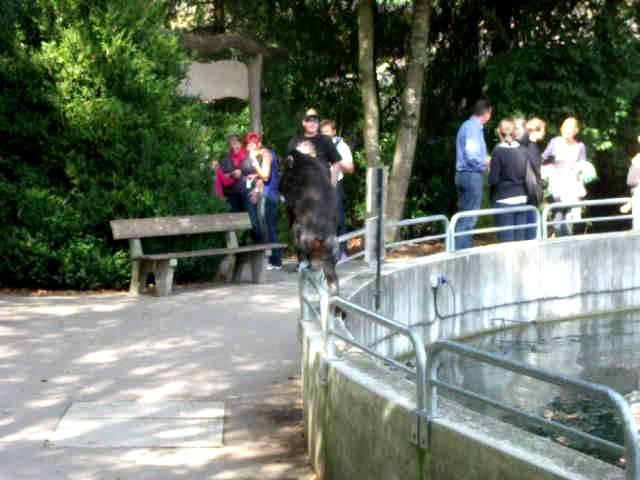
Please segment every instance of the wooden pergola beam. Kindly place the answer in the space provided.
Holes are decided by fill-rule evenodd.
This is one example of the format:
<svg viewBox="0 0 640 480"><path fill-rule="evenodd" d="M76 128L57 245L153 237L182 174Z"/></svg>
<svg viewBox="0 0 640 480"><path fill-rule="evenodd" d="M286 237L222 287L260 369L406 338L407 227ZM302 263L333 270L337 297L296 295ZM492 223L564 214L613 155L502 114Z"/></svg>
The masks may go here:
<svg viewBox="0 0 640 480"><path fill-rule="evenodd" d="M234 32L229 32L220 34L190 33L184 33L180 34L180 42L183 47L194 50L204 56L210 56L215 54L222 50L232 48L254 56L261 55L264 57L286 54L287 50L283 48L267 46L255 39L245 34Z"/></svg>

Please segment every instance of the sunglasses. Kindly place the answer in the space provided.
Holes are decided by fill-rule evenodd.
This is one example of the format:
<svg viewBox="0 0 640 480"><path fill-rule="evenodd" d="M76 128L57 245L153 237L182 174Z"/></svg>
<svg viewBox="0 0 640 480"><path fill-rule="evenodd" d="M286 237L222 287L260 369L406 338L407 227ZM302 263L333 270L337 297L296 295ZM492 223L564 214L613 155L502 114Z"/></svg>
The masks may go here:
<svg viewBox="0 0 640 480"><path fill-rule="evenodd" d="M312 116L308 116L304 117L304 121L307 122L319 122L319 118L318 116L310 115Z"/></svg>

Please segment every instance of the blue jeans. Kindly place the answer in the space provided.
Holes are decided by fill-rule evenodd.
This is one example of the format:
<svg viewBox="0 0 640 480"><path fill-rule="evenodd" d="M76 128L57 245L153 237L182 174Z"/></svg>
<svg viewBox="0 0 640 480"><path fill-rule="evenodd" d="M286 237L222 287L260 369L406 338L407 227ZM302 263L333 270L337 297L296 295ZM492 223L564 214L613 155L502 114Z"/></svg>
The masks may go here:
<svg viewBox="0 0 640 480"><path fill-rule="evenodd" d="M250 201L248 193L229 194L225 196L230 207L232 212L236 213L241 212L247 212L249 215L252 227L251 232L251 236L254 243L262 243L262 239L263 237L260 230L257 211L257 206Z"/></svg>
<svg viewBox="0 0 640 480"><path fill-rule="evenodd" d="M276 243L279 241L278 236L278 221L279 199L274 199L265 195L265 213L266 235L266 239L268 243ZM282 249L272 249L269 259L269 264L276 266L282 266Z"/></svg>
<svg viewBox="0 0 640 480"><path fill-rule="evenodd" d="M483 174L479 172L456 172L455 179L455 183L458 195L458 211L478 210L481 206L484 181ZM457 225L457 232L462 232L474 229L477 221L477 217L467 217L461 219ZM471 248L473 241L473 235L455 236L455 242L456 250Z"/></svg>
<svg viewBox="0 0 640 480"><path fill-rule="evenodd" d="M536 239L537 237L537 228L535 227L530 227L532 228L527 228L525 231L525 239L527 240ZM529 211L525 213L527 217L526 222L528 224L534 224L536 221L536 216L535 212L531 211Z"/></svg>
<svg viewBox="0 0 640 480"><path fill-rule="evenodd" d="M523 211L525 212L512 212L496 215L495 215L494 219L496 226L501 227L516 225L525 225L527 222L527 216L529 212ZM509 230L497 232L500 242L507 242L525 240L526 238L527 229L517 229L513 230ZM493 208L509 208L514 206L502 204L496 202Z"/></svg>

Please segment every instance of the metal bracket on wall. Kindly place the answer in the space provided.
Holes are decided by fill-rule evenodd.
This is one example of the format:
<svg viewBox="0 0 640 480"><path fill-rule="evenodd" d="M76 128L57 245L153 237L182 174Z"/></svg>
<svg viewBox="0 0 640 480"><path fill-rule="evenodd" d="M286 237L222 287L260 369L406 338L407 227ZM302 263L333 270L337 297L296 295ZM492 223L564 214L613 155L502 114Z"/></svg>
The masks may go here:
<svg viewBox="0 0 640 480"><path fill-rule="evenodd" d="M430 425L430 421L426 413L422 411L416 411L415 416L412 423L411 440L412 443L422 449L426 449L429 447Z"/></svg>

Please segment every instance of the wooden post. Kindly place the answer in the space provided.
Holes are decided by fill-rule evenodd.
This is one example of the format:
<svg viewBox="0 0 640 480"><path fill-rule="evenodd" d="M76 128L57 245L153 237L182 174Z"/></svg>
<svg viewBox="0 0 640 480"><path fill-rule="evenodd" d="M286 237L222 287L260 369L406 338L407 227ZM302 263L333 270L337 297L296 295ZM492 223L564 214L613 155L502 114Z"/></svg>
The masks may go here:
<svg viewBox="0 0 640 480"><path fill-rule="evenodd" d="M221 263L219 267L217 276L225 281L230 281L232 278L236 267L237 257L236 255L227 255ZM238 243L237 236L235 231L230 231L225 233L226 239L226 247L231 248L238 247Z"/></svg>
<svg viewBox="0 0 640 480"><path fill-rule="evenodd" d="M139 295L145 287L146 278L146 274L143 270L143 260L137 260L137 258L143 255L142 245L140 239L129 239L130 253L130 257L132 260L132 267L130 285L129 293L132 295Z"/></svg>
<svg viewBox="0 0 640 480"><path fill-rule="evenodd" d="M248 80L251 122L251 130L256 132L261 133L261 93L262 79L263 55L259 53L248 63Z"/></svg>

